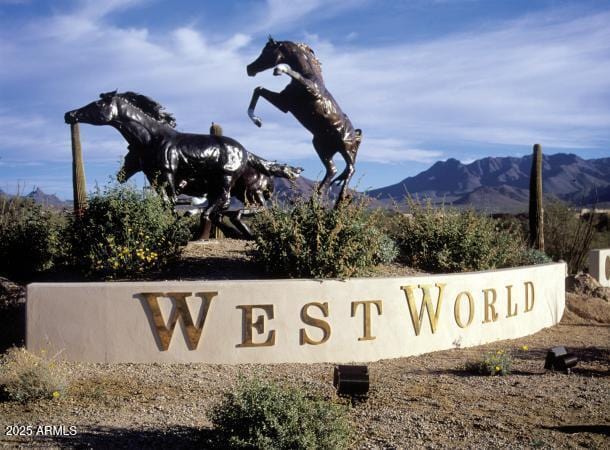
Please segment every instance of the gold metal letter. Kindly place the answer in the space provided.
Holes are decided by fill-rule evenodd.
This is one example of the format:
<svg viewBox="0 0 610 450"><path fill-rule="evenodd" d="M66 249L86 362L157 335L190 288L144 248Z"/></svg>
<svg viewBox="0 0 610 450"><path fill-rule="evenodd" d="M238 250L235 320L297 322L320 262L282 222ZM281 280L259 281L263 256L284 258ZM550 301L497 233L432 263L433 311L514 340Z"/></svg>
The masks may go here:
<svg viewBox="0 0 610 450"><path fill-rule="evenodd" d="M427 312L432 333L435 333L441 309L445 283L438 283L434 285L439 289L436 308L433 307L430 294L430 290L432 286L427 284L417 286L423 291L422 305L418 313L415 303L415 297L413 291L413 286L410 285L401 287L401 290L405 291L406 298L416 336L420 334L424 313L424 308Z"/></svg>
<svg viewBox="0 0 610 450"><path fill-rule="evenodd" d="M323 320L314 318L308 315L308 309L310 306L314 306L318 308L322 311L324 317L328 317L328 302L321 303L313 302L304 305L301 310L301 319L304 323L321 329L323 333L322 339L318 341L312 340L307 334L304 328L300 329L300 345L310 344L311 345L319 345L324 343L330 338L331 330L329 323Z"/></svg>
<svg viewBox="0 0 610 450"><path fill-rule="evenodd" d="M365 301L359 301L351 303L351 317L355 317L356 311L358 305L363 305L364 314L364 331L363 336L358 338L359 341L370 340L376 339L376 337L371 335L371 304L375 305L378 311L378 315L382 315L382 300L367 300Z"/></svg>
<svg viewBox="0 0 610 450"><path fill-rule="evenodd" d="M270 305L244 305L236 306L236 309L242 309L242 343L236 345L236 347L257 347L274 346L276 330L271 330L268 334L266 341L259 343L252 342L252 329L255 328L258 334L264 334L264 321L265 319L263 315L259 315L254 323L252 320L252 311L254 308L261 309L264 311L269 319L274 319L274 314L273 305L269 304Z"/></svg>
<svg viewBox="0 0 610 450"><path fill-rule="evenodd" d="M195 326L187 304L186 298L192 295L190 292L170 292L168 293L142 293L141 295L145 298L154 323L161 350L165 351L168 350L169 346L177 321L181 321L186 331L186 340L189 350L195 350L198 345L212 300L219 293L215 292L201 292L194 294L202 299L202 303L200 317ZM173 307L166 325L163 319L158 301L158 297L166 297L172 299Z"/></svg>
<svg viewBox="0 0 610 450"><path fill-rule="evenodd" d="M454 315L456 323L460 328L465 328L469 326L472 322L474 317L474 300L470 292L465 291L458 294L455 301L454 306ZM465 296L468 298L469 306L469 312L468 321L465 325L461 320L460 307L460 301L463 296Z"/></svg>
<svg viewBox="0 0 610 450"><path fill-rule="evenodd" d="M518 307L515 303L514 308L512 308L512 285L508 285L506 286L507 292L507 318L516 316L517 315L517 311Z"/></svg>
<svg viewBox="0 0 610 450"><path fill-rule="evenodd" d="M494 305L497 299L497 295L495 289L490 288L488 289L483 289L485 306L484 309L484 315L485 317L482 323L486 323L498 320L498 315L495 310L495 306ZM493 294L491 302L489 298L489 293ZM491 309L491 319L489 312Z"/></svg>
<svg viewBox="0 0 610 450"><path fill-rule="evenodd" d="M528 281L524 283L525 291L525 307L524 312L528 312L532 310L534 305L535 297L534 284ZM531 290L531 304L530 302L530 298L529 294L530 290ZM528 289L528 285L531 288L531 289Z"/></svg>

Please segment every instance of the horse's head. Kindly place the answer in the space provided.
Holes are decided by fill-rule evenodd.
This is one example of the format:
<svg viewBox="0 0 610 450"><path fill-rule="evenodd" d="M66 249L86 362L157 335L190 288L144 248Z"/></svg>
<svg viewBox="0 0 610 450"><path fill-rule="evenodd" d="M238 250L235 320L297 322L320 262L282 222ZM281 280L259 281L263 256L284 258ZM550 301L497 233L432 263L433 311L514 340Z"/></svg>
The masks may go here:
<svg viewBox="0 0 610 450"><path fill-rule="evenodd" d="M100 100L91 103L81 108L67 112L64 118L66 123L70 124L74 124L78 122L86 123L94 125L103 125L108 124L118 115L117 96L117 91L105 93L100 94Z"/></svg>
<svg viewBox="0 0 610 450"><path fill-rule="evenodd" d="M276 41L270 36L268 41L257 59L247 66L247 72L248 76L254 76L258 73L273 67L284 62L283 48L283 42Z"/></svg>

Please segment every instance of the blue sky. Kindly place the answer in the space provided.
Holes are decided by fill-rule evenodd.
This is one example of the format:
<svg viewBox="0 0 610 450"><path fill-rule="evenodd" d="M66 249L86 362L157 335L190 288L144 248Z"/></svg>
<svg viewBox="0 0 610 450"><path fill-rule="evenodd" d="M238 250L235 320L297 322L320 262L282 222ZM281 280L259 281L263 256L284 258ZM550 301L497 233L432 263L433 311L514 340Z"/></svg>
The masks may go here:
<svg viewBox="0 0 610 450"><path fill-rule="evenodd" d="M256 58L270 33L278 40L306 41L320 58L327 87L364 136L353 184L360 190L392 184L428 168L432 163L452 157L467 162L486 156L518 156L530 153L533 143L542 143L545 153L572 152L584 158L610 157L610 1L512 0L305 0L181 1L159 0L0 0L0 190L28 192L35 186L66 199L72 196L70 134L62 114L96 99L100 92L132 90L154 98L176 116L179 130L206 133L212 120L223 125L224 132L258 155L305 167L304 176L320 180L324 170L312 147L310 134L293 119L261 100L256 109L265 124L259 129L252 124L246 113L252 91L258 84L279 92L289 79L273 76L271 70L249 78L244 67ZM118 170L127 145L113 127L80 126L88 188L105 184Z"/></svg>

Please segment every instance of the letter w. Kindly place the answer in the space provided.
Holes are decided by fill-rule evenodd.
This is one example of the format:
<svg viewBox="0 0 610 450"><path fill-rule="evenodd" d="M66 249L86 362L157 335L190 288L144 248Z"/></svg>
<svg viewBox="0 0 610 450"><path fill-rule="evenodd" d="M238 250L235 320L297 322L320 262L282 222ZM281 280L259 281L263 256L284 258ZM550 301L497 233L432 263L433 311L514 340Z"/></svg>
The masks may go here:
<svg viewBox="0 0 610 450"><path fill-rule="evenodd" d="M418 313L415 301L415 296L413 290L413 286L402 286L401 288L405 293L412 321L416 336L420 334L425 309L427 312L432 333L435 333L439 317L442 304L443 291L446 284L443 283L435 284L439 291L436 308L433 307L430 293L431 285L418 285L418 288L422 290L423 294L422 304Z"/></svg>
<svg viewBox="0 0 610 450"><path fill-rule="evenodd" d="M189 350L195 350L198 345L212 300L217 294L217 292L202 292L194 294L202 299L200 318L195 326L185 298L190 297L192 293L176 292L168 293L142 293L151 314L162 351L168 350L169 346L177 321L181 320L186 332L186 340ZM158 302L158 297L166 297L172 300L173 306L167 324L164 322Z"/></svg>

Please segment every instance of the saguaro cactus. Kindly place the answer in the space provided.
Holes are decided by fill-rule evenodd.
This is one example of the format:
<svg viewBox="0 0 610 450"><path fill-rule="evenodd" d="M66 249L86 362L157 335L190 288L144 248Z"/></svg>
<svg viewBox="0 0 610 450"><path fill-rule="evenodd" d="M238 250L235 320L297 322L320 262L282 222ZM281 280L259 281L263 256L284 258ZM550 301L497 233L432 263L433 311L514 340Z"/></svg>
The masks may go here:
<svg viewBox="0 0 610 450"><path fill-rule="evenodd" d="M75 123L70 125L71 131L72 154L73 162L72 168L73 178L73 187L74 209L75 214L80 215L86 206L87 199L86 196L86 188L84 168L82 156L82 150L80 141L79 124Z"/></svg>
<svg viewBox="0 0 610 450"><path fill-rule="evenodd" d="M542 174L542 149L540 144L535 144L533 148L533 155L530 182L529 215L529 224L530 228L529 241L529 246L540 251L544 251L543 218Z"/></svg>

